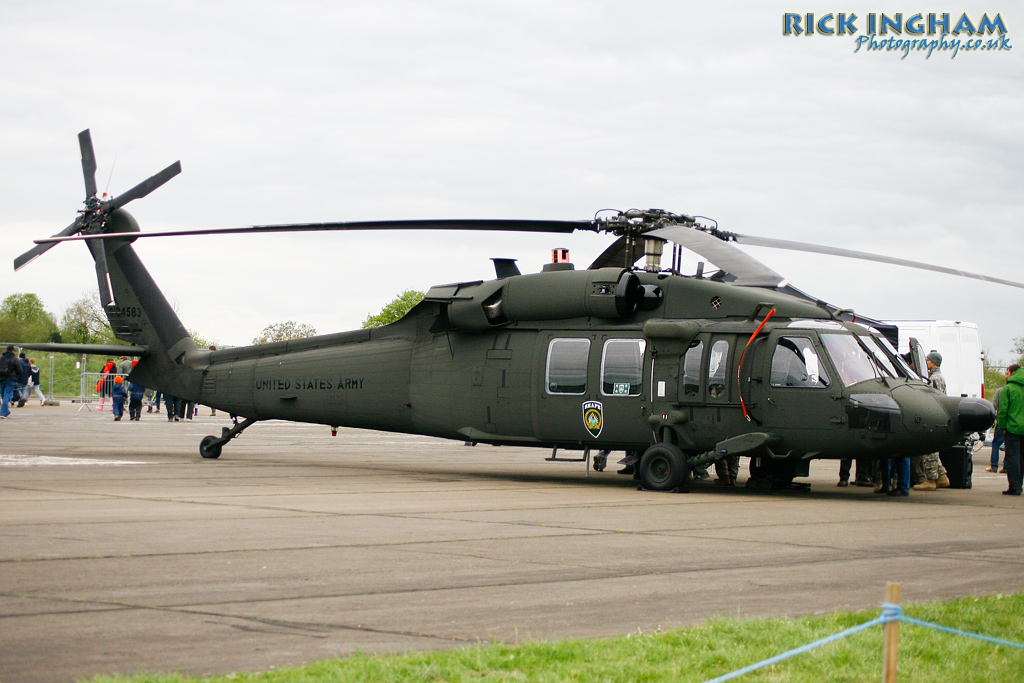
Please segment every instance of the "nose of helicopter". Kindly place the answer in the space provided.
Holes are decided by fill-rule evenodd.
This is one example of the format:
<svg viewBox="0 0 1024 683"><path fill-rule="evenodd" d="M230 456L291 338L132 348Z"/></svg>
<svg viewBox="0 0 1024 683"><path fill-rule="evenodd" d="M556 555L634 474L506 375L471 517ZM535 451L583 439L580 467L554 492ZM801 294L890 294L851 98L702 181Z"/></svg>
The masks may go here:
<svg viewBox="0 0 1024 683"><path fill-rule="evenodd" d="M936 451L952 446L961 441L964 435L974 432L983 432L993 424L996 415L990 403L984 399L977 398L944 396L930 389L908 385L893 391L892 396L899 405L899 422L901 427L897 432L906 438L904 442L893 444L894 450L901 448L918 454ZM854 426L852 412L850 426Z"/></svg>
<svg viewBox="0 0 1024 683"><path fill-rule="evenodd" d="M991 403L985 399L965 397L961 398L957 407L956 416L959 431L967 433L972 432L982 432L991 427L995 420L995 411Z"/></svg>

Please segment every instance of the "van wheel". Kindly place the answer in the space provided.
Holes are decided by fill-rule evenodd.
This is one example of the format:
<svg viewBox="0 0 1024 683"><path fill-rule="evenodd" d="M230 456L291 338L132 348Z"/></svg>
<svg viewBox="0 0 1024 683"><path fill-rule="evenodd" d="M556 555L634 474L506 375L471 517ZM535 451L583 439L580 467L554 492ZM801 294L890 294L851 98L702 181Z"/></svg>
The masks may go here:
<svg viewBox="0 0 1024 683"><path fill-rule="evenodd" d="M656 491L670 491L676 489L685 482L688 472L687 459L680 448L670 443L659 443L651 446L644 452L640 464L640 476L643 488Z"/></svg>

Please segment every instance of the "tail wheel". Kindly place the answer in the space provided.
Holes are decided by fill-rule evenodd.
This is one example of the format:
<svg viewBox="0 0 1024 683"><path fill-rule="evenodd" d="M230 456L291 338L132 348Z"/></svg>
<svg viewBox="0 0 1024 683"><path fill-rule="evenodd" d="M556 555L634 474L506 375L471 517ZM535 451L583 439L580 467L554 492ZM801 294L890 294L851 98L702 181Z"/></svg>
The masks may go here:
<svg viewBox="0 0 1024 683"><path fill-rule="evenodd" d="M670 443L663 443L653 445L646 450L640 462L640 477L644 488L656 491L670 491L676 489L685 482L688 471L687 458L680 448Z"/></svg>
<svg viewBox="0 0 1024 683"><path fill-rule="evenodd" d="M216 459L220 456L223 443L220 439L211 435L203 438L200 444L199 449L201 456L205 459Z"/></svg>

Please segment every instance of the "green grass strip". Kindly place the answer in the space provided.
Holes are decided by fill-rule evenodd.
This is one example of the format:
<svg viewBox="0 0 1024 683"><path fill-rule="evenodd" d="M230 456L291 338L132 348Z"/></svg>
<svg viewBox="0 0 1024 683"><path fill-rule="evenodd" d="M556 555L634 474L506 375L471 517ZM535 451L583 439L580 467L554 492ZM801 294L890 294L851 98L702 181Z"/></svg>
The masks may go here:
<svg viewBox="0 0 1024 683"><path fill-rule="evenodd" d="M410 683L467 682L610 683L703 682L858 625L880 616L880 609L867 612L834 614L796 619L779 618L767 620L714 619L689 628L600 639L572 639L555 642L529 642L517 645L491 644L449 650L382 656L361 654L280 670L200 678L173 675L139 675L132 677L98 677L95 683L217 683L236 682L267 683ZM983 683L1024 681L1024 650L996 645L911 624L900 624L898 679L902 683ZM878 681L882 670L882 627L875 627L740 678L745 683L801 683ZM904 614L915 619L1013 642L1024 643L1024 593L903 606Z"/></svg>

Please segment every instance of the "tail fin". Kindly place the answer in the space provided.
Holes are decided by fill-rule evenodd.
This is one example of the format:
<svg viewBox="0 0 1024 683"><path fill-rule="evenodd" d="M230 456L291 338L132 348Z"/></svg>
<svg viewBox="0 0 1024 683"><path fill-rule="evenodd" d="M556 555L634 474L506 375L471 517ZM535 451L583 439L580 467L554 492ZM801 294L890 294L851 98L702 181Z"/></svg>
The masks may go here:
<svg viewBox="0 0 1024 683"><path fill-rule="evenodd" d="M119 340L148 348L148 353L144 355L132 373L132 379L149 388L157 389L181 398L198 397L202 374L194 365L203 352L199 351L191 337L156 284L131 245L132 239L111 239L86 242L95 260L101 301L114 334ZM138 224L132 216L122 209L116 209L110 216L111 232L139 232Z"/></svg>

